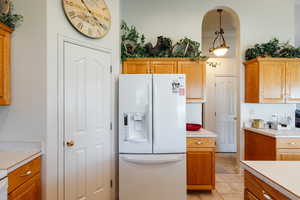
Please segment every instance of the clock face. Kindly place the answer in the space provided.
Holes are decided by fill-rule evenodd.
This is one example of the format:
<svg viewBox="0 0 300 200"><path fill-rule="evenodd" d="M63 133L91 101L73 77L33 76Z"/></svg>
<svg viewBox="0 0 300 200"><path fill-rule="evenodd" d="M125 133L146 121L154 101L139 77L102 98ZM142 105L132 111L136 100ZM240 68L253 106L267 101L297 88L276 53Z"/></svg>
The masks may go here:
<svg viewBox="0 0 300 200"><path fill-rule="evenodd" d="M72 25L81 33L89 37L94 38L100 38L104 36L108 33L111 25L111 16L108 8L104 0L63 0L63 6L67 17Z"/></svg>

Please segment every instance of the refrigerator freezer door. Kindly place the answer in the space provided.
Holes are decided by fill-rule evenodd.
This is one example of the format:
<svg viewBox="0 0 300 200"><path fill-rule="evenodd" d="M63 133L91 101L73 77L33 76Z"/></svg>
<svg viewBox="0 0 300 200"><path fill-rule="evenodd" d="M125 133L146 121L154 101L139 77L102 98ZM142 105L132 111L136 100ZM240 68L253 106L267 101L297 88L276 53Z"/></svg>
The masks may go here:
<svg viewBox="0 0 300 200"><path fill-rule="evenodd" d="M154 74L153 77L153 132L153 153L181 153L186 152L186 108L185 75L181 74Z"/></svg>
<svg viewBox="0 0 300 200"><path fill-rule="evenodd" d="M120 153L152 153L152 75L140 74L138 75L120 75L119 80L119 149Z"/></svg>
<svg viewBox="0 0 300 200"><path fill-rule="evenodd" d="M126 155L124 154L119 157L119 196L120 200L186 200L186 154L146 155Z"/></svg>

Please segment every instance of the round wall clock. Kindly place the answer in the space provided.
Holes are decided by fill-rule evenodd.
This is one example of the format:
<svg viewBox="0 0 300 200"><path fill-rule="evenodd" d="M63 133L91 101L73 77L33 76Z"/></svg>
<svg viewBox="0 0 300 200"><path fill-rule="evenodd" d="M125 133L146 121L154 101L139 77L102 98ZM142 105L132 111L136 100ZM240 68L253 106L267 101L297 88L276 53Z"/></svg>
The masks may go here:
<svg viewBox="0 0 300 200"><path fill-rule="evenodd" d="M75 29L84 35L91 38L100 38L106 35L110 29L111 25L111 17L110 12L104 0L63 0L63 7L66 15L71 24L75 27Z"/></svg>

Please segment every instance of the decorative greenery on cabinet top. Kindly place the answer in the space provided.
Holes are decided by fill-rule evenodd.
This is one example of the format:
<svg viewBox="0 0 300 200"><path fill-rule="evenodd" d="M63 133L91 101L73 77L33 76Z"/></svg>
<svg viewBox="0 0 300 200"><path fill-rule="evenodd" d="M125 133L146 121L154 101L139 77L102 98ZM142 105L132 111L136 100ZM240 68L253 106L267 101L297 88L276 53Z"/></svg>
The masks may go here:
<svg viewBox="0 0 300 200"><path fill-rule="evenodd" d="M121 25L121 58L123 61L129 58L160 57L175 58L173 57L190 58L196 60L201 58L205 58L200 50L200 43L192 40L186 37L180 40L173 45L173 41L169 38L164 36L160 36L157 38L157 42L155 46L150 42L146 44L145 41L146 39L144 35L138 32L135 26L129 26L123 21Z"/></svg>
<svg viewBox="0 0 300 200"><path fill-rule="evenodd" d="M13 14L14 7L12 1L10 0L0 0L0 22L8 26L13 29L17 28L15 27L21 24L23 20L23 16L18 14Z"/></svg>
<svg viewBox="0 0 300 200"><path fill-rule="evenodd" d="M246 50L245 58L247 61L258 57L264 57L283 58L300 58L300 47L295 47L288 42L283 43L278 40L280 39L274 38L268 42L259 44L255 44L253 47Z"/></svg>

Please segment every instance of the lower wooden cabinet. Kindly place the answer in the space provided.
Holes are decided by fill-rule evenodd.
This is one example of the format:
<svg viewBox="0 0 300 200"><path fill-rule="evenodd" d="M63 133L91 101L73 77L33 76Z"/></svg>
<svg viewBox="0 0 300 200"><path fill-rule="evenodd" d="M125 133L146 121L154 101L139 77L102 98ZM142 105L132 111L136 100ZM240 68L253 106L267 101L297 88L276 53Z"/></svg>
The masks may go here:
<svg viewBox="0 0 300 200"><path fill-rule="evenodd" d="M245 170L245 174L244 178L245 182L244 199L247 200L288 200L289 198L284 195L264 182L259 179L249 172Z"/></svg>
<svg viewBox="0 0 300 200"><path fill-rule="evenodd" d="M245 200L258 200L252 193L247 190L246 189L244 193L245 197Z"/></svg>
<svg viewBox="0 0 300 200"><path fill-rule="evenodd" d="M8 200L40 200L41 198L41 194L40 187L41 189L40 178L40 174L37 174L19 187L13 191L9 193Z"/></svg>
<svg viewBox="0 0 300 200"><path fill-rule="evenodd" d="M245 130L245 160L270 160L293 161L300 161L300 138L276 138L269 136L264 135L257 133L251 131Z"/></svg>
<svg viewBox="0 0 300 200"><path fill-rule="evenodd" d="M8 174L8 200L41 200L41 185L40 180L41 158L39 157L30 162L16 169Z"/></svg>
<svg viewBox="0 0 300 200"><path fill-rule="evenodd" d="M187 154L187 190L213 190L215 187L215 138L187 138L187 145L188 149Z"/></svg>

